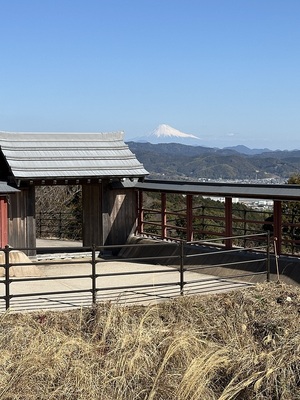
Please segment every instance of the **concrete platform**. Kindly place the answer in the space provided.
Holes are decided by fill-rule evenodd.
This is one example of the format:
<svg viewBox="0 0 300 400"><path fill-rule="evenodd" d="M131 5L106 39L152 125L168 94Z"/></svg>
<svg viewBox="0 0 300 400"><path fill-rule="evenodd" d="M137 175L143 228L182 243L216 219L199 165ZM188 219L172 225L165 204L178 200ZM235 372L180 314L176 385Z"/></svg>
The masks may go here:
<svg viewBox="0 0 300 400"><path fill-rule="evenodd" d="M80 241L63 240L55 239L36 239L36 246L39 247L82 247L82 242Z"/></svg>

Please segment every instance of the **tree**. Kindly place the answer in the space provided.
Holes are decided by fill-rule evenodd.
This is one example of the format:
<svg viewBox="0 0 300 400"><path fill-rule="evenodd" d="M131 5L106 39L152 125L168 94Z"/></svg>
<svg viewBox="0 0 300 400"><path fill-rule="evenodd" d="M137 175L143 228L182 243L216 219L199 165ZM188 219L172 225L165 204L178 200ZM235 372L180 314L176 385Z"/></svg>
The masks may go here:
<svg viewBox="0 0 300 400"><path fill-rule="evenodd" d="M298 243L300 240L300 201L282 201L282 236L283 244L289 252L293 254L299 251L300 247ZM287 184L300 185L300 174L297 173L293 175L288 179ZM273 232L273 227L272 223L274 219L273 215L266 219L266 223L262 228L267 231Z"/></svg>
<svg viewBox="0 0 300 400"><path fill-rule="evenodd" d="M293 175L288 179L288 184L300 184L300 174L298 173Z"/></svg>
<svg viewBox="0 0 300 400"><path fill-rule="evenodd" d="M65 186L44 186L36 187L36 209L37 235L41 237L50 237L48 236L70 239L81 239L82 235L82 195L81 186L76 185L72 186L67 185Z"/></svg>

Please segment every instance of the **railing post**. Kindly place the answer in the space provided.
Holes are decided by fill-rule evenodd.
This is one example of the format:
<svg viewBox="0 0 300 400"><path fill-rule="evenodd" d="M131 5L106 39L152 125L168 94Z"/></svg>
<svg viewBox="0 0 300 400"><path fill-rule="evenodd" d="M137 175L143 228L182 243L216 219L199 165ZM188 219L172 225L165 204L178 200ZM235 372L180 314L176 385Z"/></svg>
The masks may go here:
<svg viewBox="0 0 300 400"><path fill-rule="evenodd" d="M232 198L230 197L225 197L225 236L230 238L231 236L232 238ZM225 242L225 248L227 249L231 249L232 247L232 239L226 239Z"/></svg>
<svg viewBox="0 0 300 400"><path fill-rule="evenodd" d="M136 233L138 234L142 234L143 232L143 221L144 217L143 204L143 192L142 190L138 190L136 193L136 210L137 222Z"/></svg>
<svg viewBox="0 0 300 400"><path fill-rule="evenodd" d="M59 212L59 229L58 236L61 240L62 236L62 214L63 213Z"/></svg>
<svg viewBox="0 0 300 400"><path fill-rule="evenodd" d="M166 239L167 235L167 222L166 203L166 194L167 193L163 192L161 194L161 237L162 239Z"/></svg>
<svg viewBox="0 0 300 400"><path fill-rule="evenodd" d="M203 205L200 207L202 208L201 219L201 228L202 232L200 233L203 240L204 239L206 238L205 231L205 206Z"/></svg>
<svg viewBox="0 0 300 400"><path fill-rule="evenodd" d="M180 295L183 295L184 293L184 284L185 286L184 277L184 270L185 272L184 265L184 243L182 240L180 243Z"/></svg>
<svg viewBox="0 0 300 400"><path fill-rule="evenodd" d="M5 306L7 311L10 307L10 273L9 268L10 270L9 255L9 251L10 253L9 247L10 246L6 245L4 250L5 260L5 267L4 265L5 271Z"/></svg>
<svg viewBox="0 0 300 400"><path fill-rule="evenodd" d="M193 195L189 194L186 197L186 217L187 225L186 230L187 228L186 236L186 240L188 241L192 241L193 239Z"/></svg>
<svg viewBox="0 0 300 400"><path fill-rule="evenodd" d="M279 200L275 200L274 203L274 208L273 212L274 218L274 236L277 240L276 241L276 250L278 255L282 254L281 253L282 237L282 208L281 201Z"/></svg>
<svg viewBox="0 0 300 400"><path fill-rule="evenodd" d="M93 243L92 248L92 258L91 262L92 266L92 272L91 276L92 280L92 303L94 307L96 305L97 297L97 291L96 278L97 280L96 273L96 247Z"/></svg>
<svg viewBox="0 0 300 400"><path fill-rule="evenodd" d="M270 231L268 231L267 234L267 261L266 259L267 267L267 282L270 282Z"/></svg>
<svg viewBox="0 0 300 400"><path fill-rule="evenodd" d="M246 236L247 234L247 224L246 219L248 218L247 214L247 210L244 210L243 213L244 219L243 223L244 221L243 226L244 230L243 231L243 235ZM243 242L243 246L246 247L246 238L244 238Z"/></svg>
<svg viewBox="0 0 300 400"><path fill-rule="evenodd" d="M42 222L43 224L42 217L42 213L40 210L39 214L40 218L40 239L42 236Z"/></svg>

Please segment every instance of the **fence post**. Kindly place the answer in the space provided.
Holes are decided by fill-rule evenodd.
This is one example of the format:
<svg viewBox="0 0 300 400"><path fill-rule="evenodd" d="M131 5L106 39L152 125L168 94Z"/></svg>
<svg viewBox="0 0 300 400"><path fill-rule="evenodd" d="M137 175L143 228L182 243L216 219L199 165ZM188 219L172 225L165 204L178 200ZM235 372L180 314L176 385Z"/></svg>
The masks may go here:
<svg viewBox="0 0 300 400"><path fill-rule="evenodd" d="M186 217L187 225L186 240L188 241L192 241L193 239L193 195L189 194L186 197Z"/></svg>
<svg viewBox="0 0 300 400"><path fill-rule="evenodd" d="M247 224L246 219L248 218L247 211L248 210L244 210L243 213L244 220L243 223L243 228L244 228L243 232L244 238L243 243L244 249L246 246L246 240L245 236L247 235Z"/></svg>
<svg viewBox="0 0 300 400"><path fill-rule="evenodd" d="M167 235L167 221L166 198L166 194L167 193L163 192L161 194L161 237L162 239L166 239Z"/></svg>
<svg viewBox="0 0 300 400"><path fill-rule="evenodd" d="M225 236L229 238L230 239L225 239L225 248L228 249L232 249L232 238L231 240L232 234L232 197L225 197Z"/></svg>
<svg viewBox="0 0 300 400"><path fill-rule="evenodd" d="M274 235L277 239L276 244L276 250L278 255L282 254L281 253L282 237L282 202L279 200L274 200L273 212L274 218Z"/></svg>
<svg viewBox="0 0 300 400"><path fill-rule="evenodd" d="M266 259L267 267L267 282L270 282L270 231L268 231L267 234L267 261Z"/></svg>
<svg viewBox="0 0 300 400"><path fill-rule="evenodd" d="M42 213L40 210L39 214L40 222L40 232L39 233L41 239L42 236L42 222L43 224L42 217Z"/></svg>
<svg viewBox="0 0 300 400"><path fill-rule="evenodd" d="M59 212L59 228L58 237L61 239L63 235L62 234L62 212Z"/></svg>
<svg viewBox="0 0 300 400"><path fill-rule="evenodd" d="M92 266L92 276L91 274L92 282L92 303L94 307L96 305L97 297L96 277L96 257L95 255L96 251L96 247L93 243L92 248L92 258L91 262Z"/></svg>
<svg viewBox="0 0 300 400"><path fill-rule="evenodd" d="M185 286L184 277L184 270L185 272L184 265L184 243L182 240L180 243L180 295L183 295L184 293L184 284Z"/></svg>
<svg viewBox="0 0 300 400"><path fill-rule="evenodd" d="M201 205L202 212L201 215L201 231L202 229L201 235L202 239L205 239L206 238L205 231L205 206L203 205Z"/></svg>
<svg viewBox="0 0 300 400"><path fill-rule="evenodd" d="M4 250L5 260L5 267L4 265L5 271L5 306L7 311L10 307L10 273L9 268L10 270L9 255L9 251L10 253L9 247L10 246L6 245Z"/></svg>

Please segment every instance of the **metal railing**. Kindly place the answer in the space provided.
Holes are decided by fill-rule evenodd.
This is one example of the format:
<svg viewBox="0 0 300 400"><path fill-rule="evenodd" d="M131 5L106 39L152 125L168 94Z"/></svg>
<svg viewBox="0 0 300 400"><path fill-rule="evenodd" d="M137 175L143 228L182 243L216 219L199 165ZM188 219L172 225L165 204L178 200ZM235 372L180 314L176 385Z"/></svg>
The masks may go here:
<svg viewBox="0 0 300 400"><path fill-rule="evenodd" d="M169 238L178 238L185 239L187 235L187 212L186 208L175 210L165 210L165 225L162 227L162 211L159 209L144 208L140 211L143 215L141 223L143 227L143 233L153 233L160 236L164 228L167 232ZM216 206L197 206L192 208L192 228L194 237L200 240L214 237L216 238L224 236L225 224L224 204L222 203ZM272 223L265 220L272 215L271 211L251 209L240 209L233 205L231 220L232 220L232 230L233 236L248 235L265 232L267 231L269 226L272 226Z"/></svg>
<svg viewBox="0 0 300 400"><path fill-rule="evenodd" d="M165 212L165 222L162 224L162 213L161 209L142 208L140 211L143 215L141 222L142 229L138 233L143 234L154 235L163 239L175 239L187 240L187 218L186 209L170 210ZM38 238L52 238L78 240L82 240L82 217L80 213L77 214L65 212L54 213L40 212L36 214L36 233ZM217 206L209 206L205 205L192 208L192 220L190 229L192 229L194 238L198 240L207 239L214 237L216 238L225 236L225 226L224 203ZM240 209L233 203L232 215L231 219L232 223L232 236L244 235L245 236L269 231L272 235L274 228L274 224L272 218L273 212L269 210L247 209ZM291 255L300 255L300 215L296 208L294 213L285 211L282 215L284 219L282 223L281 232L282 254Z"/></svg>
<svg viewBox="0 0 300 400"><path fill-rule="evenodd" d="M3 250L4 260L0 265L4 270L4 275L0 282L0 300L4 301L4 308L17 310L23 298L27 302L22 308L29 309L29 300L35 298L36 302L33 308L42 308L45 300L48 308L48 304L82 306L84 294L84 305L95 305L98 301L113 300L120 301L122 294L126 294L126 302L138 302L152 299L161 299L213 290L220 290L220 283L226 290L226 285L239 287L242 281L256 275L265 275L266 280L270 280L270 238L260 246L244 248L240 247L228 250L214 248L210 253L203 252L201 241L191 242L180 241L172 244L166 254L166 242L157 242L111 246L98 246L75 248L38 248L40 253L46 253L51 251L53 259L49 261L42 260L29 264L25 262L13 262L13 252L38 249L13 249L7 246ZM48 269L59 267L59 271L47 276L14 276L13 267L24 268L30 265L39 266ZM87 256L83 259L73 259L69 261L55 259L55 253L80 251ZM211 276L206 274L213 268L226 268L232 270L231 274L223 276ZM42 289L48 282L57 282L57 290ZM125 257L101 256L117 250L125 255ZM61 274L66 266L71 266L75 273L67 274ZM233 261L222 262L223 258L234 254L238 257ZM146 276L142 282L132 280L142 275ZM211 266L207 261L207 257L216 257ZM124 262L131 263L129 267L123 268ZM76 282L77 287L70 288L72 282ZM248 270L251 265L257 266L254 270ZM106 280L113 279L110 283L102 283ZM130 256L138 250L138 256ZM62 290L58 284L66 285ZM160 254L159 246L165 251ZM17 288L20 283L24 289ZM79 287L84 281L86 286ZM126 283L126 277L131 279ZM234 238L222 238L225 240ZM153 279L156 273L156 281ZM248 269L244 270L246 264Z"/></svg>
<svg viewBox="0 0 300 400"><path fill-rule="evenodd" d="M239 205L233 203L230 215L230 221L226 220L225 205L221 203L215 206L205 205L192 207L190 210L190 215L187 207L174 210L169 207L159 209L140 206L139 213L139 219L138 234L152 235L164 239L176 240L174 239L188 240L188 236L192 233L194 239L198 240L214 238L221 238L226 235L226 226L230 225L231 236L247 235L263 233L270 233L273 238L278 240L278 244L277 253L286 255L299 256L300 252L300 206L287 208L281 207L280 226L275 226L274 221L274 210L264 210L251 208L247 209L243 208Z"/></svg>
<svg viewBox="0 0 300 400"><path fill-rule="evenodd" d="M67 212L37 212L36 215L36 233L38 238L56 238L63 239L80 240L82 237L82 216L80 212L75 213Z"/></svg>

